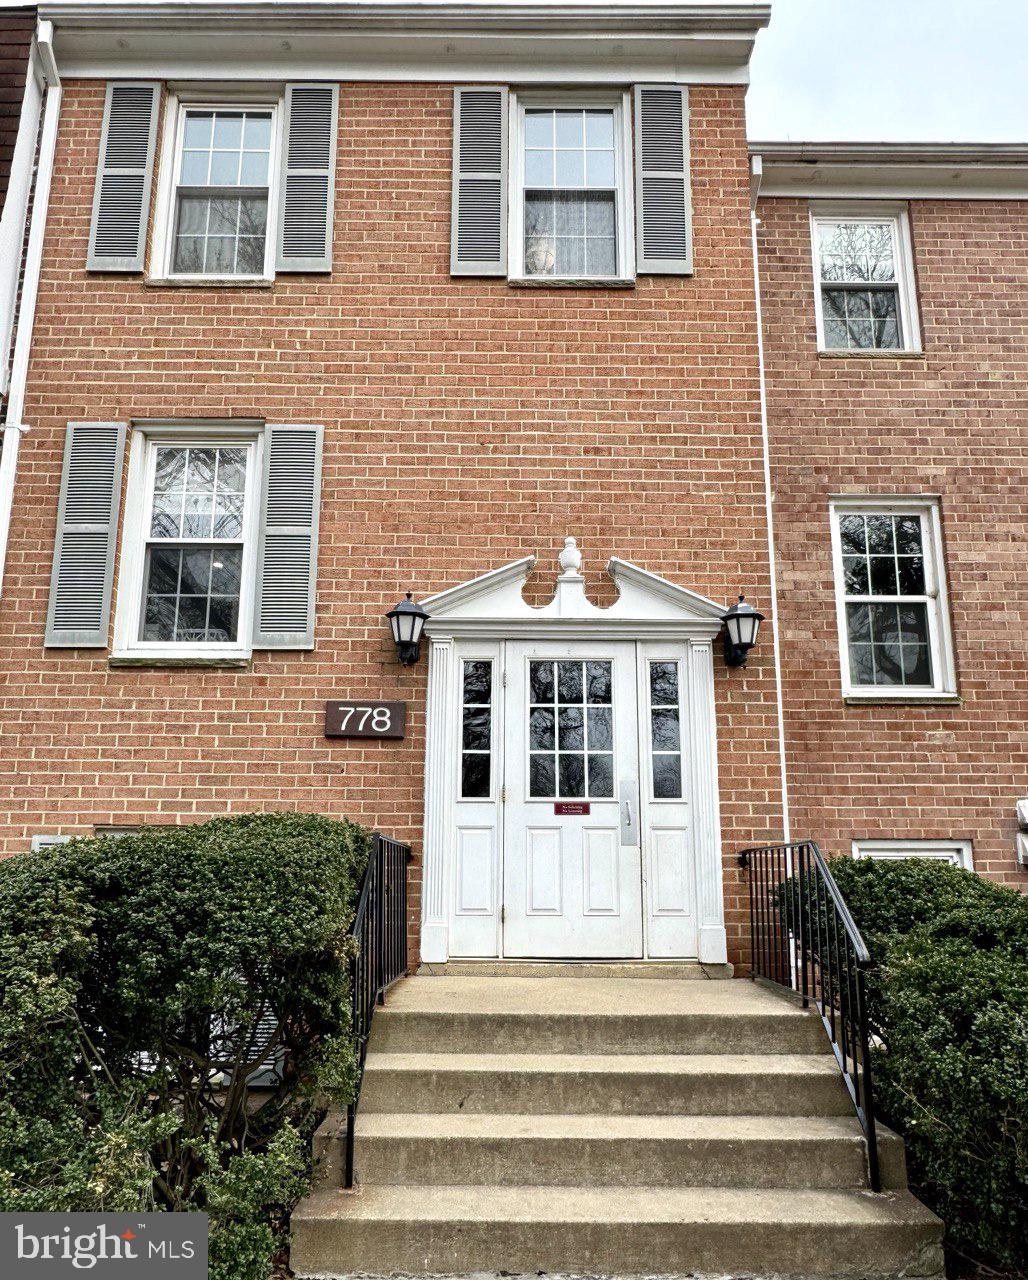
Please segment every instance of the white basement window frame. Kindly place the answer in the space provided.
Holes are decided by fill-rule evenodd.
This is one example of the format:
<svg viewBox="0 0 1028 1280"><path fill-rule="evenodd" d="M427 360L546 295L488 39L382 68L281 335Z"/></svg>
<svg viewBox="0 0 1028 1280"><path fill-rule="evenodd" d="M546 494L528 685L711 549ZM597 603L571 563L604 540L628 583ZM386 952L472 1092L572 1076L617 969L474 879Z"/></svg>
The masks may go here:
<svg viewBox="0 0 1028 1280"><path fill-rule="evenodd" d="M956 671L945 574L939 499L926 497L879 497L848 495L834 497L829 504L842 690L847 700L913 700L952 699L956 697ZM927 653L907 655L900 644L900 659L905 681L909 659L913 681L876 683L878 666L874 664L871 682L860 678L867 671L866 655L850 634L851 611L854 635L862 636L863 617L868 618L867 648L872 649L878 634L876 604L889 608L906 604L927 620ZM880 516L892 521L894 541L900 528L911 529L914 519L919 523L922 566L915 564L916 558L902 555L895 540L895 584L874 580L877 567L871 541L866 541L866 582L857 579L863 571L850 536L857 523L846 517L863 517L865 538L870 540L872 528L884 528ZM920 660L926 656L931 666L926 678ZM882 551L882 567L887 569L888 551ZM886 657L894 656L895 644L886 649ZM901 614L897 614L899 630L905 625ZM907 584L902 583L903 571L909 576Z"/></svg>
<svg viewBox="0 0 1028 1280"><path fill-rule="evenodd" d="M562 92L526 91L510 94L508 235L509 281L538 285L557 284L631 284L635 278L634 209L632 158L631 102L629 92ZM613 271L590 271L584 259L580 270L546 272L536 269L526 251L526 190L532 190L531 173L526 175L526 162L540 153L529 144L534 140L525 117L546 112L560 113L568 117L583 112L582 152L584 165L583 182L561 186L556 164L560 150L572 155L575 147L559 148L554 119L554 172L552 189L547 184L535 190L614 192L615 233L614 238L615 260ZM585 130L588 113L611 113L613 125L613 184L588 186L590 150L599 156L607 151L606 147L589 148Z"/></svg>
<svg viewBox="0 0 1028 1280"><path fill-rule="evenodd" d="M810 221L817 341L818 351L828 354L883 355L921 352L921 341L909 217L905 205L886 204L864 201L841 204L816 202L810 208ZM867 274L876 277L866 281L872 293L894 295L898 333L896 341L882 346L884 317L879 316L877 325L870 316L867 323L867 345L861 345L850 332L844 342L839 335L839 326L826 316L824 293L834 290L858 298L869 292L860 287L865 281L851 278L852 274L829 261L822 249L833 224L852 226L857 233L876 227L883 227L888 233L892 270L883 261L875 272L868 263ZM855 327L864 325L861 320L853 322Z"/></svg>
<svg viewBox="0 0 1028 1280"><path fill-rule="evenodd" d="M892 861L913 858L944 862L969 871L973 870L972 841L963 839L949 840L921 839L855 839L852 843L853 858L865 858L884 861Z"/></svg>
<svg viewBox="0 0 1028 1280"><path fill-rule="evenodd" d="M251 657L262 464L263 432L252 426L213 425L189 426L168 424L135 428L131 448L115 624L114 659L243 660ZM149 555L151 548L164 549L211 547L212 576L218 547L239 549L239 596L235 638L227 641L187 639L145 639ZM190 503L189 483L183 484L180 535L154 537L155 485L159 452L166 450L220 450L218 467L226 457L225 451L245 451L243 503L227 502L239 489L233 480L230 493L221 494L216 476L211 505L216 509L219 497L224 496L223 507L242 508L238 533L233 518L230 537L203 537L185 524L186 509L194 505L198 517L205 502ZM182 589L185 583L180 577L175 594L177 627L182 597L203 598ZM213 590L217 584L211 576L208 596L217 597L231 594ZM236 457L228 455L237 476ZM184 458L188 475L189 455Z"/></svg>
<svg viewBox="0 0 1028 1280"><path fill-rule="evenodd" d="M203 97L173 94L167 99L162 143L154 237L153 279L187 283L234 284L273 281L275 273L282 139L283 102L281 93L226 90L213 94L208 90ZM220 187L230 193L259 196L266 190L267 200L264 227L264 249L259 270L187 270L176 267L176 245L178 241L180 192L192 193L195 199ZM214 152L230 163L233 150L217 151L212 133L210 167L206 181L190 180L191 173L183 173L184 153L201 154L200 150L186 147L188 123L207 113L222 118L248 114L252 117L270 115L266 182L256 181L260 173L247 174L246 167L263 153L263 144L247 150L245 133L237 152L236 181L220 184L216 179Z"/></svg>

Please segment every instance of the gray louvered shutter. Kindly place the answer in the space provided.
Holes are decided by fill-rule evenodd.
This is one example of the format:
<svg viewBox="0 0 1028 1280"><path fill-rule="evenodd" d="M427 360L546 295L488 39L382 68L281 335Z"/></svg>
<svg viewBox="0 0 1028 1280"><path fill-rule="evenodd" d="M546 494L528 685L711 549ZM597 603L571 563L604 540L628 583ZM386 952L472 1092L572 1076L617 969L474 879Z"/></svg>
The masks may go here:
<svg viewBox="0 0 1028 1280"><path fill-rule="evenodd" d="M109 82L107 90L94 197L87 263L87 269L117 272L139 272L143 269L161 85L156 82Z"/></svg>
<svg viewBox="0 0 1028 1280"><path fill-rule="evenodd" d="M332 236L337 120L338 85L313 83L286 85L277 256L276 269L283 272L329 272L332 267Z"/></svg>
<svg viewBox="0 0 1028 1280"><path fill-rule="evenodd" d="M268 426L265 432L263 485L255 603L254 648L309 649L314 645L314 620L323 427L313 426Z"/></svg>
<svg viewBox="0 0 1028 1280"><path fill-rule="evenodd" d="M115 423L72 423L67 426L45 642L50 647L107 647L116 535L121 491L122 468L127 425Z"/></svg>
<svg viewBox="0 0 1028 1280"><path fill-rule="evenodd" d="M508 94L506 87L456 88L454 99L454 121L451 238L451 274L480 276L505 275L507 271L507 148Z"/></svg>
<svg viewBox="0 0 1028 1280"><path fill-rule="evenodd" d="M692 241L689 163L689 125L687 88L669 85L636 85L634 90L637 270L642 273L687 274L692 272Z"/></svg>

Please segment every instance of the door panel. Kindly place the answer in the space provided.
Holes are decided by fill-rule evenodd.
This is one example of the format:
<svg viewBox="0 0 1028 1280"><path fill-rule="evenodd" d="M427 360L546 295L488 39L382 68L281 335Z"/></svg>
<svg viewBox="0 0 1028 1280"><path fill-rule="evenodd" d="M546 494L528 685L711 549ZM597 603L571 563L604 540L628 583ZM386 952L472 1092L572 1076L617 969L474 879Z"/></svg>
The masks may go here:
<svg viewBox="0 0 1028 1280"><path fill-rule="evenodd" d="M688 740L688 663L685 655L657 642L640 643L639 701L642 730L642 791L646 831L644 868L647 912L647 954L652 958L696 957L698 944L692 809L690 791L693 744Z"/></svg>
<svg viewBox="0 0 1028 1280"><path fill-rule="evenodd" d="M504 855L504 954L511 957L628 958L643 955L640 821L622 825L622 801L638 816L639 724L635 644L622 642L608 644L508 642L506 653Z"/></svg>

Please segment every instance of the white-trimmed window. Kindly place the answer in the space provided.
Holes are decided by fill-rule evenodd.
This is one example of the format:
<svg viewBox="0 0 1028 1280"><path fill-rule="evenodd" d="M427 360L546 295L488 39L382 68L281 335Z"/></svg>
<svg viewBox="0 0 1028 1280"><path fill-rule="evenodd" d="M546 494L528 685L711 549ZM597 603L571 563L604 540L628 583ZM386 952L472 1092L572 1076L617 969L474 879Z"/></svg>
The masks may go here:
<svg viewBox="0 0 1028 1280"><path fill-rule="evenodd" d="M855 858L867 858L886 861L914 858L945 862L967 870L973 870L972 843L968 840L925 840L860 839L852 841L852 853Z"/></svg>
<svg viewBox="0 0 1028 1280"><path fill-rule="evenodd" d="M130 481L126 519L126 552L119 587L117 649L139 655L244 656L251 648L256 542L260 437L256 431L178 432L173 429L149 431L141 438Z"/></svg>
<svg viewBox="0 0 1028 1280"><path fill-rule="evenodd" d="M513 113L515 124L510 234L512 277L545 280L619 280L634 275L630 185L631 141L627 95L554 95L518 94Z"/></svg>
<svg viewBox="0 0 1028 1280"><path fill-rule="evenodd" d="M267 100L204 102L177 101L169 105L172 148L169 180L164 183L162 219L158 231L162 275L180 279L228 278L263 279L273 276L275 253L272 212L277 204L280 105L277 96Z"/></svg>
<svg viewBox="0 0 1028 1280"><path fill-rule="evenodd" d="M905 210L896 207L816 207L811 214L818 347L825 351L917 351L920 347L909 225Z"/></svg>
<svg viewBox="0 0 1028 1280"><path fill-rule="evenodd" d="M832 501L831 520L843 690L846 696L905 697L951 695L956 693L955 670L944 576L940 517L938 501L912 498L866 499L846 496Z"/></svg>

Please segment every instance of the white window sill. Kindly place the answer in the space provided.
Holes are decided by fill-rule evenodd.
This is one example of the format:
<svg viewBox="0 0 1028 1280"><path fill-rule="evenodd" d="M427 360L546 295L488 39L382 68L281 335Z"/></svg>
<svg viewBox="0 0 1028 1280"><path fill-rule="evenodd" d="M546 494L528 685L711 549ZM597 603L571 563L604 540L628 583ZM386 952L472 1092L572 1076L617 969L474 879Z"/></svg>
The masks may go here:
<svg viewBox="0 0 1028 1280"><path fill-rule="evenodd" d="M508 278L508 285L517 288L558 288L627 289L636 288L636 279L632 277L582 278L535 276L512 276Z"/></svg>
<svg viewBox="0 0 1028 1280"><path fill-rule="evenodd" d="M148 652L134 651L117 651L109 656L108 663L109 667L187 668L191 667L242 668L250 665L252 654L250 650L227 650L221 653L199 654L177 653L172 649L165 651Z"/></svg>
<svg viewBox="0 0 1028 1280"><path fill-rule="evenodd" d="M923 359L925 355L924 351L919 349L828 349L818 348L818 357L830 359L895 359L904 360Z"/></svg>
<svg viewBox="0 0 1028 1280"><path fill-rule="evenodd" d="M962 700L958 693L946 691L930 690L919 692L908 690L894 694L886 694L880 690L850 690L844 692L843 699L847 705L871 704L876 705L915 705L926 704L959 705Z"/></svg>
<svg viewBox="0 0 1028 1280"><path fill-rule="evenodd" d="M235 276L189 277L170 277L150 276L144 277L144 286L154 288L216 288L273 289L275 282L274 278Z"/></svg>

